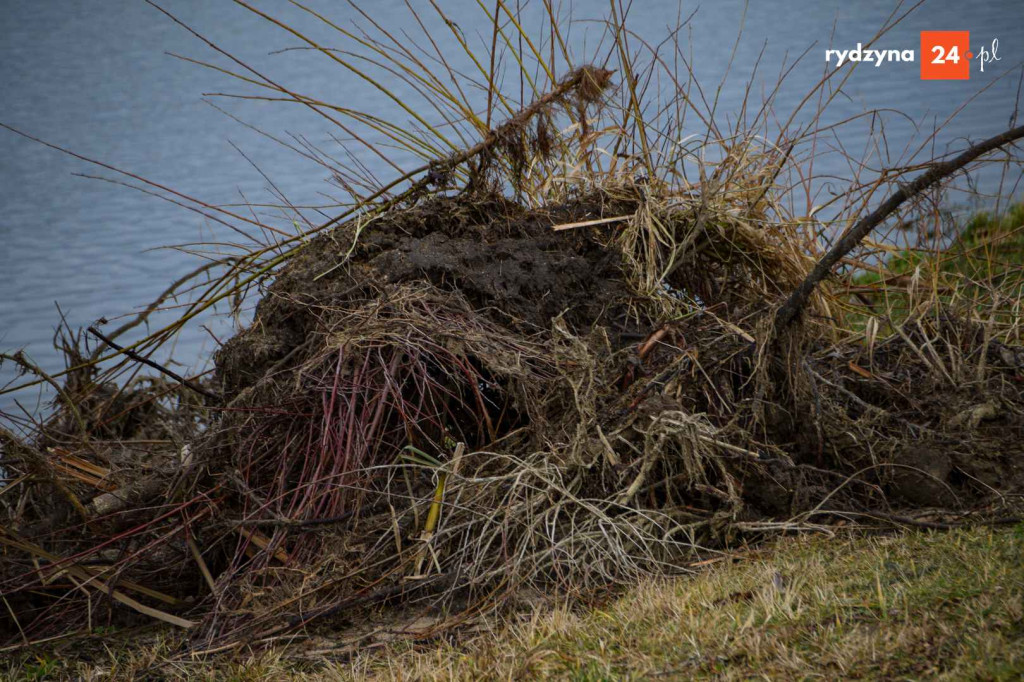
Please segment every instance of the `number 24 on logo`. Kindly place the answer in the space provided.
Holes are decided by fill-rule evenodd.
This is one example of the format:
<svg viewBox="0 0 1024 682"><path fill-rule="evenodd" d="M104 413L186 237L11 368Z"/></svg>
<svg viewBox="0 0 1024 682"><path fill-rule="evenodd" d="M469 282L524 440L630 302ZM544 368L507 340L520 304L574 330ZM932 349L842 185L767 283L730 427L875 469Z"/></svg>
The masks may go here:
<svg viewBox="0 0 1024 682"><path fill-rule="evenodd" d="M970 38L970 31L925 31L920 34L921 45L920 56L921 79L928 80L955 79L969 79L970 61L973 56L969 50Z"/></svg>

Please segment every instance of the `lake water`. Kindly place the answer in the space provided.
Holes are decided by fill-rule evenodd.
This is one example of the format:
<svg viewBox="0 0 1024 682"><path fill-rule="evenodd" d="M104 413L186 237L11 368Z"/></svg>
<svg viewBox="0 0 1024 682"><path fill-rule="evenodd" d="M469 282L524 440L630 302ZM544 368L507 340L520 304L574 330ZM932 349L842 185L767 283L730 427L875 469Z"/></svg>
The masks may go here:
<svg viewBox="0 0 1024 682"><path fill-rule="evenodd" d="M326 183L328 171L234 121L205 102L203 92L240 90L234 80L167 55L168 51L202 59L216 58L209 48L147 4L132 0L0 0L0 122L217 205L272 201L267 181L231 144L237 145L295 205L319 205L342 193ZM222 230L201 216L125 187L78 177L74 173L113 175L0 129L0 351L22 350L51 373L63 367L50 342L60 309L74 328L132 312L157 297L167 284L200 264L195 257L160 246L225 238ZM665 38L668 26L697 10L681 40L703 86L713 89L725 70L742 24L743 31L718 111L720 121L734 120L758 54L764 49L754 97L758 100L782 67L814 43L813 52L793 70L776 101L776 110L787 113L822 75L826 47L847 49L868 40L893 11L895 3L878 1L842 2L689 2L634 0L628 21L641 38L655 42ZM898 108L921 128L893 115L888 121L887 140L894 157L976 95L940 136L933 150L938 154L1007 129L1015 109L1024 49L1024 4L1019 0L955 1L927 2L880 41L879 47L917 50L921 30L970 30L972 48L998 39L1000 61L965 81L921 81L917 64L860 65L826 118L834 122L868 109ZM313 94L326 101L403 119L385 96L318 54L305 51L274 52L301 44L298 40L233 3L219 0L166 0L165 7L230 52L295 91ZM327 150L333 145L331 123L295 104L219 99L217 105L276 136L303 138ZM206 317L183 332L173 351L186 372L203 368L218 338L231 333L231 320ZM573 52L583 56L599 42L600 26L583 20L605 17L608 2L573 2ZM490 43L491 26L475 2L442 0L440 4L471 42ZM255 3L329 46L345 47L342 38L286 2ZM356 2L376 21L400 35L420 35L403 1ZM32 411L47 394L36 389L0 397L0 411L18 411L13 398ZM343 2L310 3L340 25L348 25L358 14ZM867 141L865 125L842 131L841 145L860 154ZM466 65L449 33L438 28L434 38L459 65ZM848 179L850 167L829 156L815 171ZM366 154L360 159L384 179L395 173ZM526 7L526 26L537 25L540 2ZM15 377L9 363L0 368L0 387ZM429 4L411 0L426 13Z"/></svg>

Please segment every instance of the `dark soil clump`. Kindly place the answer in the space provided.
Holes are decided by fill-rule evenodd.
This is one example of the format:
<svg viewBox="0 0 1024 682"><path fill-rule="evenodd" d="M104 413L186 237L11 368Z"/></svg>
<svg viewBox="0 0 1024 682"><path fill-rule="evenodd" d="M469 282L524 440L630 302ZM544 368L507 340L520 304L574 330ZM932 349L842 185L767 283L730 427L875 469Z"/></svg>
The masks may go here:
<svg viewBox="0 0 1024 682"><path fill-rule="evenodd" d="M561 315L573 332L585 334L596 324L619 328L619 333L637 332L626 320L630 291L623 278L621 254L595 240L593 232L551 231L551 225L588 219L604 210L631 211L629 202L603 207L597 200L580 202L566 207L530 212L500 197L440 199L375 220L364 231L353 224L313 240L268 288L256 310L257 324L225 345L218 355L216 367L228 396L250 385L302 344L317 328L319 310L379 298L389 285L426 281L443 291L459 291L481 315L526 335L549 329L551 320Z"/></svg>

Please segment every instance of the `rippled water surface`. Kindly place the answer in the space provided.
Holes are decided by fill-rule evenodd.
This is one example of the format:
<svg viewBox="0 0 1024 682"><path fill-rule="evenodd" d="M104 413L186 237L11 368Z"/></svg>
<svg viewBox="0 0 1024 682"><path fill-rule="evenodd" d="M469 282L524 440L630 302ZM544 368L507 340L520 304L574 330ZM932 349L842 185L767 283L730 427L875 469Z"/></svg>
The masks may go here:
<svg viewBox="0 0 1024 682"><path fill-rule="evenodd" d="M231 144L237 145L296 204L323 204L327 193L340 193L326 184L326 172L204 103L203 93L239 90L229 78L169 56L167 52L205 59L216 57L208 47L146 3L126 0L0 0L0 121L85 156L119 167L214 204L269 200L268 182ZM199 264L193 256L159 247L225 238L221 230L197 214L124 187L75 175L116 175L0 129L0 350L23 349L49 372L63 367L50 342L60 309L73 328L129 313L158 296L167 284ZM636 0L628 18L639 38L655 42L664 38L669 25L697 10L680 39L710 97L725 69L742 24L743 31L717 113L722 122L736 119L746 84L763 49L753 97L759 100L782 68L814 43L814 50L793 71L779 95L775 109L787 113L822 74L826 46L846 48L867 40L894 10L890 2L750 2L672 2ZM999 38L1001 62L968 81L922 82L916 64L859 67L828 115L834 121L871 108L898 108L927 132L976 95L940 136L936 153L1007 129L1018 94L1018 76L994 79L1024 60L1024 5L1018 0L980 2L928 2L881 40L878 46L917 49L921 30L970 30L973 45ZM218 0L165 0L166 8L250 65L292 89L324 100L402 118L386 97L320 55L302 51L273 52L298 45L298 40L230 2ZM217 99L217 105L277 136L295 135L330 150L334 131L328 121L297 105ZM216 343L212 337L231 333L229 319L203 319L183 333L173 353L189 372L203 366ZM491 26L474 1L440 3L470 41L489 42ZM374 19L397 34L419 31L404 4L396 0L357 1ZM331 45L340 44L338 37L286 2L256 3ZM911 123L892 116L886 137L894 156L920 134ZM573 28L572 50L582 57L598 43L600 26L582 21ZM342 26L358 17L344 2L311 3ZM607 2L571 2L576 19L601 18ZM841 143L859 154L866 142L864 127L844 130ZM844 179L851 169L826 157L815 171ZM361 159L384 179L394 173L370 156ZM39 393L23 390L17 398L31 410ZM12 366L0 367L0 386L14 378ZM16 410L12 396L0 396L0 410ZM441 45L450 43L450 34L434 36Z"/></svg>

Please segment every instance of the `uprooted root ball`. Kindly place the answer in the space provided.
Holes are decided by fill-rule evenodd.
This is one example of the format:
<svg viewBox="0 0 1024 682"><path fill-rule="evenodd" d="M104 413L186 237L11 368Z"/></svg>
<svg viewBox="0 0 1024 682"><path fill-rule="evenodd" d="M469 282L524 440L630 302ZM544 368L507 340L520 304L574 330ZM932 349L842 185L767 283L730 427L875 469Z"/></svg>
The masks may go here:
<svg viewBox="0 0 1024 682"><path fill-rule="evenodd" d="M696 555L736 540L838 518L885 518L901 507L971 508L1021 489L1022 400L1018 349L1001 345L975 323L949 310L912 318L873 344L836 344L814 324L780 340L767 334L779 283L798 281L809 262L773 245L784 238L728 211L649 206L638 191L599 195L545 211L530 211L502 198L474 196L433 200L339 228L307 244L266 289L250 327L224 345L217 356L218 418L190 434L177 471L144 476L121 506L97 516L88 479L39 463L38 491L53 493L68 528L26 524L12 515L11 531L35 527L33 538L2 537L13 558L2 577L19 620L58 630L57 607L31 595L56 590L53 574L71 564L75 581L90 580L90 561L114 568L126 598L159 602L220 643L276 633L328 616L347 617L381 600L420 603L428 595L460 613L484 608L527 584L573 592L683 570ZM643 259L636 226L654 221L676 258ZM623 220L553 232L552 225L623 216ZM671 274L652 292L649 265ZM82 599L79 620L104 606ZM154 555L166 578L153 591ZM39 571L32 558L48 556L53 570ZM105 458L103 445L90 443L88 457Z"/></svg>

